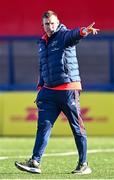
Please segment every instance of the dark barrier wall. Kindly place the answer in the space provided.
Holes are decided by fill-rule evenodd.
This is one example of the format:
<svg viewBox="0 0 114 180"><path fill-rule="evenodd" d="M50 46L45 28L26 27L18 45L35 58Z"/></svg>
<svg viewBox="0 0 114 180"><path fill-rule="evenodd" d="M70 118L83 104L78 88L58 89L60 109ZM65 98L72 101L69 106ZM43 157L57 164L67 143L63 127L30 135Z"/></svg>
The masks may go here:
<svg viewBox="0 0 114 180"><path fill-rule="evenodd" d="M65 24L70 28L78 26L86 26L92 22L95 21L96 23L96 27L100 28L103 31L107 31L114 30L114 0L102 1L104 0L93 0L95 1L89 0L81 0L83 1L77 0L64 1L58 0L7 0L0 0L0 36L3 35L39 35L41 32L41 18L42 12L47 10L49 9L54 10L58 14L61 21L61 22Z"/></svg>

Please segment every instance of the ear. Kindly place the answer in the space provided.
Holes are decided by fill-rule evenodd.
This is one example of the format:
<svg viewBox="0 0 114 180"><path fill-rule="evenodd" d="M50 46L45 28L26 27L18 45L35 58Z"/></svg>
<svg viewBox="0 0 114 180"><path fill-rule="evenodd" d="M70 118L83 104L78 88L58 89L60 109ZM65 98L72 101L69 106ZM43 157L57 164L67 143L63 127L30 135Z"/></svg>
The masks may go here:
<svg viewBox="0 0 114 180"><path fill-rule="evenodd" d="M58 26L60 23L59 19L57 22Z"/></svg>

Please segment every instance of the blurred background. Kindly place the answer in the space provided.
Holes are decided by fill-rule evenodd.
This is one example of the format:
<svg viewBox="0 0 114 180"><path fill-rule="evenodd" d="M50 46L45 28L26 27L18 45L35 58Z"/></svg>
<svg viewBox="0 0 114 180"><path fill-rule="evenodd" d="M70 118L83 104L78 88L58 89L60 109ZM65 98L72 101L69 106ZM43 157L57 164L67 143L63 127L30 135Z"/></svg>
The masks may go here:
<svg viewBox="0 0 114 180"><path fill-rule="evenodd" d="M56 12L61 22L69 28L88 26L90 24L95 21L95 27L100 29L100 33L95 36L91 35L80 41L77 47L77 53L80 69L80 73L82 80L83 91L81 95L81 110L87 131L88 135L114 135L114 113L113 109L114 105L114 9L113 11L114 4L113 0L104 1L98 0L91 1L91 0L82 1L76 0L65 1L39 0L0 0L0 136L30 136L35 135L37 118L37 109L34 103L37 93L36 85L39 77L39 62L37 44L37 40L42 33L41 20L42 13L48 10L52 10ZM71 132L66 119L62 113L58 119L54 128L52 134L57 136L66 135L70 136Z"/></svg>

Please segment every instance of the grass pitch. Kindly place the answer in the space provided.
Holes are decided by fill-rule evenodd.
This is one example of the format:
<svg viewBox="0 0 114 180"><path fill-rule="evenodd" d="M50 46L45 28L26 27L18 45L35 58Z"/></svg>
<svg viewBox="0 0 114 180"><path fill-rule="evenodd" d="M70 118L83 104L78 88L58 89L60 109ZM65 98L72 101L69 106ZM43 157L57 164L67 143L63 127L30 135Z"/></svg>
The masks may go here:
<svg viewBox="0 0 114 180"><path fill-rule="evenodd" d="M0 179L114 179L114 137L88 137L88 157L89 165L92 169L92 174L88 175L79 175L71 174L70 172L75 168L77 161L78 156L74 153L76 153L75 146L73 138L67 137L52 137L49 142L46 150L45 154L42 159L42 174L33 174L25 172L19 171L14 165L15 160L22 161L30 157L34 143L34 138L11 138L1 137L0 140Z"/></svg>

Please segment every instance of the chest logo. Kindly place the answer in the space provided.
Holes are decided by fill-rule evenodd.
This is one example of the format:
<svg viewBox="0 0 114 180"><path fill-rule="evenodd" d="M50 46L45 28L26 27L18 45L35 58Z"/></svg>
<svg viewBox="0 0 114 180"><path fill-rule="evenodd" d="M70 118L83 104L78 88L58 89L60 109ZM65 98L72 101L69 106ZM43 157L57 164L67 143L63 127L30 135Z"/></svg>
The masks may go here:
<svg viewBox="0 0 114 180"><path fill-rule="evenodd" d="M58 41L56 40L57 41L53 41L51 44L52 47L57 45Z"/></svg>

